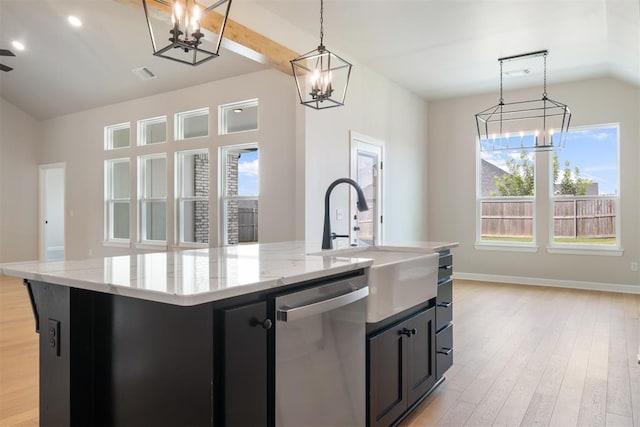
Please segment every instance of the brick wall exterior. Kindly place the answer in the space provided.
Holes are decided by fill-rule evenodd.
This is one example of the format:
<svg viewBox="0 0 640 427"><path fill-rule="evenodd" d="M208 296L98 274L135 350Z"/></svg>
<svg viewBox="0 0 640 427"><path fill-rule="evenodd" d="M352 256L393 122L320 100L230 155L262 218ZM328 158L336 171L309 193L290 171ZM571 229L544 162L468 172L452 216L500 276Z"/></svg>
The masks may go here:
<svg viewBox="0 0 640 427"><path fill-rule="evenodd" d="M194 214L194 240L198 243L209 243L209 205L208 200L195 201ZM209 163L208 154L198 154L194 156L194 195L208 197L209 193Z"/></svg>
<svg viewBox="0 0 640 427"><path fill-rule="evenodd" d="M226 194L229 196L233 196L238 195L238 153L227 153L226 182ZM227 201L227 244L238 244L238 201Z"/></svg>

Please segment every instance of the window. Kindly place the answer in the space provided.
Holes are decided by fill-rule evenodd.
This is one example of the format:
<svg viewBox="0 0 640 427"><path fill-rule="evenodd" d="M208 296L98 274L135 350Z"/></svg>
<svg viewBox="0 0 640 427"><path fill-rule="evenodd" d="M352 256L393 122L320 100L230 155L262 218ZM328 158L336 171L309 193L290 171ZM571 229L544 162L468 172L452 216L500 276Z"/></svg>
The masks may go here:
<svg viewBox="0 0 640 427"><path fill-rule="evenodd" d="M221 243L227 245L258 241L258 211L259 189L259 151L256 144L249 144L221 148L220 157L221 166L220 170L222 187L221 202L222 218Z"/></svg>
<svg viewBox="0 0 640 427"><path fill-rule="evenodd" d="M258 99L243 101L219 106L219 134L222 135L233 133L258 129Z"/></svg>
<svg viewBox="0 0 640 427"><path fill-rule="evenodd" d="M167 225L166 219L167 207L167 168L166 153L139 157L140 231L140 240L143 242L165 242Z"/></svg>
<svg viewBox="0 0 640 427"><path fill-rule="evenodd" d="M194 151L176 152L176 205L177 213L176 217L178 234L177 239L178 243L197 243L208 244L209 240L209 152L205 149Z"/></svg>
<svg viewBox="0 0 640 427"><path fill-rule="evenodd" d="M175 140L180 140L199 137L205 137L209 135L209 109L206 108L175 114Z"/></svg>
<svg viewBox="0 0 640 427"><path fill-rule="evenodd" d="M477 242L482 243L519 245L526 245L530 246L534 243L535 229L534 203L535 197L535 153L517 149L511 149L488 151L479 150L477 201L478 217L479 224ZM508 146L518 148L520 139L534 138L536 136L532 133L519 135L508 138Z"/></svg>
<svg viewBox="0 0 640 427"><path fill-rule="evenodd" d="M115 149L126 148L130 146L130 122L120 124L108 126L105 127L104 134L105 150L111 150Z"/></svg>
<svg viewBox="0 0 640 427"><path fill-rule="evenodd" d="M619 202L618 159L618 124L591 127L575 128L569 131L564 150L552 153L550 167L552 188L550 189L552 218L551 238L552 246L581 246L587 248L598 246L619 248L619 230L617 216Z"/></svg>
<svg viewBox="0 0 640 427"><path fill-rule="evenodd" d="M129 159L114 159L105 161L105 238L107 241L118 242L116 241L128 242L130 238L130 163Z"/></svg>
<svg viewBox="0 0 640 427"><path fill-rule="evenodd" d="M166 142L166 129L167 125L165 116L142 120L138 121L138 145L147 145Z"/></svg>

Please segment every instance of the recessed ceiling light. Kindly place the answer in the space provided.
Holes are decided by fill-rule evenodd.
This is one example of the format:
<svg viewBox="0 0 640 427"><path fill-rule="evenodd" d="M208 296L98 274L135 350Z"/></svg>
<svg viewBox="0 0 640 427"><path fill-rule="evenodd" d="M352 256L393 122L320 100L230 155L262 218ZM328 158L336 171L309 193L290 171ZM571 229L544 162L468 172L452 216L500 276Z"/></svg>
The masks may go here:
<svg viewBox="0 0 640 427"><path fill-rule="evenodd" d="M24 51L25 49L25 45L19 41L15 40L11 42L13 47L17 50L20 51Z"/></svg>
<svg viewBox="0 0 640 427"><path fill-rule="evenodd" d="M78 17L71 15L67 17L67 19L70 25L74 27L80 27L82 26L82 22Z"/></svg>
<svg viewBox="0 0 640 427"><path fill-rule="evenodd" d="M241 108L237 108L233 109L234 114L235 113L239 113L243 112L243 109Z"/></svg>

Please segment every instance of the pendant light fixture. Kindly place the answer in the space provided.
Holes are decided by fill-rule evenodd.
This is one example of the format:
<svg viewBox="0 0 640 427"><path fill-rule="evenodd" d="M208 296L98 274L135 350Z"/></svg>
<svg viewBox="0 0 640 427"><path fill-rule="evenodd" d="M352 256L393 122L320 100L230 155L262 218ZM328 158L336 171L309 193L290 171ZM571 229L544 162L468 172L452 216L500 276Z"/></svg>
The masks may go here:
<svg viewBox="0 0 640 427"><path fill-rule="evenodd" d="M500 68L500 96L499 103L476 114L476 121L481 151L508 150L522 150L547 151L564 148L571 117L571 113L567 105L549 98L547 92L547 62L548 50L543 50L529 53L499 58ZM544 63L544 83L542 97L538 99L505 103L503 96L503 62L542 56Z"/></svg>
<svg viewBox="0 0 640 427"><path fill-rule="evenodd" d="M144 10L153 49L153 55L195 66L220 56L219 51L231 4L231 0L216 0L210 6L204 6L202 1L190 0L142 0ZM148 7L149 2L157 8L168 12L171 17L171 24L163 22L162 33L169 35L169 44L158 50ZM213 41L213 49L209 50L203 48L202 44L205 37L201 29L201 22L206 21L211 25L207 28L216 27L217 39ZM213 12L217 7L223 10L219 14Z"/></svg>
<svg viewBox="0 0 640 427"><path fill-rule="evenodd" d="M323 13L324 13L323 0L321 0L320 13L320 43L317 48L291 61L292 68L301 104L316 109L330 108L344 105L344 101L349 80L352 64L326 49L324 42Z"/></svg>

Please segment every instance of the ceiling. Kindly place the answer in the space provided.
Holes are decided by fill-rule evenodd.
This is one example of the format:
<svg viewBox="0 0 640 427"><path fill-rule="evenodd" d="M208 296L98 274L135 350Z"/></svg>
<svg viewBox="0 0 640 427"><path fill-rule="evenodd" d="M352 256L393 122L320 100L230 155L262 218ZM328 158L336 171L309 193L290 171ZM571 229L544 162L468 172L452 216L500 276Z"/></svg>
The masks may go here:
<svg viewBox="0 0 640 427"><path fill-rule="evenodd" d="M326 0L324 6L325 45L353 62L366 65L426 99L433 99L496 91L499 84L498 57L548 49L548 80L550 85L563 81L606 75L612 75L640 86L640 0ZM0 57L0 62L15 68L10 73L0 72L0 96L39 119L44 119L260 70L265 66L225 50L220 57L198 67L192 67L152 56L151 47L142 9L108 0L0 0L0 48L15 50L9 45L12 39L22 39L28 48L14 57ZM252 21L263 28L253 28L300 53L313 49L319 40L319 0L233 0L230 17L249 26ZM505 70L531 69L531 74L505 78L505 88L542 85L542 59L505 62ZM150 68L158 77L147 81L141 80L130 71L143 66ZM65 19L70 13L81 17L85 24L80 28L71 28ZM279 28L272 28L277 37L265 32L274 16ZM301 41L314 40L312 45L302 45Z"/></svg>

